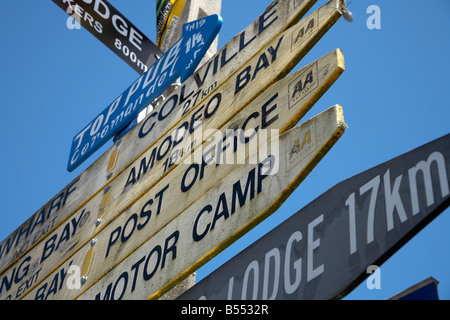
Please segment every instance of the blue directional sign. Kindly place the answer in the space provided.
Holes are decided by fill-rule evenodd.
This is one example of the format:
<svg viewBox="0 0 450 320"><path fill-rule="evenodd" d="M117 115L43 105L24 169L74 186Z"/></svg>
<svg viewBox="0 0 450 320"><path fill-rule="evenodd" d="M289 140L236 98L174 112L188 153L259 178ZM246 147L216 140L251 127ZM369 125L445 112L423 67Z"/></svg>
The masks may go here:
<svg viewBox="0 0 450 320"><path fill-rule="evenodd" d="M183 25L183 35L168 51L139 78L101 113L73 138L67 169L71 172L116 134L122 130L137 117L138 113L150 104L153 100L157 98L178 78L183 82L192 75L201 60L218 33L222 24L222 18L218 15L212 15Z"/></svg>

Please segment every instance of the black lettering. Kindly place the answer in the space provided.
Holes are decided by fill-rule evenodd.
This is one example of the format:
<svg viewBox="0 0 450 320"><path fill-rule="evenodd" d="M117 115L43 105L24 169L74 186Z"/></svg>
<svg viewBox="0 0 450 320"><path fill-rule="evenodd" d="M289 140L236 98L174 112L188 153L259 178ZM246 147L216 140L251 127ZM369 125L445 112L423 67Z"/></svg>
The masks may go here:
<svg viewBox="0 0 450 320"><path fill-rule="evenodd" d="M64 193L61 193L52 201L49 209L47 213L47 219L49 218L52 213L52 212L55 208L58 212L61 206L61 202L64 196Z"/></svg>
<svg viewBox="0 0 450 320"><path fill-rule="evenodd" d="M304 27L301 29L300 29L295 41L294 40L294 44L297 44L303 37L305 33Z"/></svg>
<svg viewBox="0 0 450 320"><path fill-rule="evenodd" d="M222 68L229 62L234 58L236 57L237 53L236 51L231 57L227 59L226 54L227 56L227 47L226 47L222 49L221 64L221 68Z"/></svg>
<svg viewBox="0 0 450 320"><path fill-rule="evenodd" d="M60 244L66 241L70 240L70 223L66 224L61 235L57 244L55 250L59 250L58 249L60 245Z"/></svg>
<svg viewBox="0 0 450 320"><path fill-rule="evenodd" d="M225 220L229 218L229 212L225 193L222 193L219 197L212 223L210 230L213 230L215 226L217 220L221 218L223 216ZM221 208L222 210L219 209Z"/></svg>
<svg viewBox="0 0 450 320"><path fill-rule="evenodd" d="M42 254L40 263L41 263L49 257L53 252L55 248L55 242L57 238L57 234L56 234L46 241Z"/></svg>
<svg viewBox="0 0 450 320"><path fill-rule="evenodd" d="M44 300L45 298L45 292L47 287L47 283L44 284L44 285L40 287L36 293L35 300Z"/></svg>
<svg viewBox="0 0 450 320"><path fill-rule="evenodd" d="M231 214L234 214L236 210L236 200L240 201L239 202L239 207L241 207L245 204L247 197L248 193L250 193L250 200L254 198L255 194L255 169L253 169L249 172L245 188L243 193L241 185L240 180L233 184L232 193L232 201Z"/></svg>
<svg viewBox="0 0 450 320"><path fill-rule="evenodd" d="M276 48L273 48L272 46L268 48L268 52L270 53L272 58L271 60L272 64L277 58L277 53L280 47L281 43L283 40L284 36L282 36L279 40L277 44Z"/></svg>
<svg viewBox="0 0 450 320"><path fill-rule="evenodd" d="M23 226L21 226L19 231L18 234L16 245L20 243L20 239L24 234L25 238L28 237L32 222L33 222L34 218L33 216L25 229ZM45 210L44 208L43 210Z"/></svg>
<svg viewBox="0 0 450 320"><path fill-rule="evenodd" d="M8 254L12 247L12 245L14 242L18 233L16 233L18 232L14 233L14 237L13 238L9 237L7 238L5 243L2 247L2 245L0 245L0 260L4 255Z"/></svg>
<svg viewBox="0 0 450 320"><path fill-rule="evenodd" d="M202 80L200 77L199 72L195 73L194 78L194 79L196 83L198 88L200 88L204 83L208 73L209 72L212 61L209 61L207 68L204 74Z"/></svg>
<svg viewBox="0 0 450 320"><path fill-rule="evenodd" d="M197 122L202 118L202 114L201 114L203 111L204 105L203 105L195 111L191 117L189 132L191 134L201 125Z"/></svg>
<svg viewBox="0 0 450 320"><path fill-rule="evenodd" d="M314 28L315 23L314 18L308 23L307 30L308 32L309 30Z"/></svg>
<svg viewBox="0 0 450 320"><path fill-rule="evenodd" d="M278 114L269 119L269 114L273 112L277 107L276 103L271 106L270 109L267 109L270 104L278 97L278 93L277 93L269 99L262 107L262 111L261 115L262 121L262 129L264 129L271 125L272 123L278 119Z"/></svg>
<svg viewBox="0 0 450 320"><path fill-rule="evenodd" d="M153 112L152 114L147 117L147 118L141 126L139 132L138 137L142 139L143 138L152 130L156 123L157 122L153 122L147 129L147 122L153 118L155 118L158 114L157 112Z"/></svg>
<svg viewBox="0 0 450 320"><path fill-rule="evenodd" d="M246 68L238 75L235 88L235 95L246 86L249 82L251 78L250 74L251 70L251 66L249 66Z"/></svg>
<svg viewBox="0 0 450 320"><path fill-rule="evenodd" d="M174 109L177 104L178 100L178 96L177 95L173 95L166 101L165 101L164 105L160 108L158 118L159 122L160 121L164 120ZM169 102L170 102L173 101L169 110L164 115L164 111Z"/></svg>
<svg viewBox="0 0 450 320"><path fill-rule="evenodd" d="M241 128L243 129L241 130L245 133L248 122L253 118L256 119L259 117L260 113L255 111L247 117L247 118L244 122ZM251 137L245 137L244 142L247 143L252 139L252 135ZM255 133L258 131L259 127L259 126L254 127Z"/></svg>
<svg viewBox="0 0 450 320"><path fill-rule="evenodd" d="M215 75L217 73L219 64L219 54L216 54L214 58L214 64L213 75Z"/></svg>
<svg viewBox="0 0 450 320"><path fill-rule="evenodd" d="M133 265L131 269L132 271L134 270L133 282L132 283L131 291L132 293L135 289L136 282L139 271L139 268L142 262L144 262L145 258L145 256L139 260L139 261L134 264Z"/></svg>
<svg viewBox="0 0 450 320"><path fill-rule="evenodd" d="M165 157L168 153L170 150L172 146L172 136L170 135L166 137L160 146L158 151L157 160L159 161ZM166 149L161 155L161 151L166 142L168 142L168 144Z"/></svg>
<svg viewBox="0 0 450 320"><path fill-rule="evenodd" d="M303 85L303 79L300 79L295 86L293 94L291 98L293 99L296 95L296 94L301 93L301 90L302 92L304 86Z"/></svg>
<svg viewBox="0 0 450 320"><path fill-rule="evenodd" d="M224 160L222 161L223 154L225 150L231 146L229 140L228 138L231 136L234 138L234 131L232 130L227 130L225 136L218 142L217 146L216 163L216 167L220 165L221 164L227 162ZM228 142L225 141L227 141L228 139Z"/></svg>
<svg viewBox="0 0 450 320"><path fill-rule="evenodd" d="M124 271L119 277L115 283L111 294L111 300L121 300L126 290L128 282L128 272L126 271ZM117 299L116 296L116 291L117 287L121 280L122 279L124 280L124 284L122 286L122 291L119 297Z"/></svg>
<svg viewBox="0 0 450 320"><path fill-rule="evenodd" d="M157 210L157 214L158 216L161 211L161 208L163 199L163 195L165 191L169 188L169 184L166 186L160 191L156 194L155 199L157 199L159 198Z"/></svg>
<svg viewBox="0 0 450 320"><path fill-rule="evenodd" d="M210 226L209 222L202 234L199 235L197 231L198 229L198 223L203 213L208 212L208 213L212 211L213 209L211 205L207 205L200 211L195 220L193 228L193 232L192 237L193 235L193 240L197 242L202 240L205 237L209 230Z"/></svg>
<svg viewBox="0 0 450 320"><path fill-rule="evenodd" d="M260 70L264 68L265 69L269 67L270 66L269 62L265 53L263 53L260 57L257 63L257 65L255 71L253 75L252 80L254 80L257 74Z"/></svg>
<svg viewBox="0 0 450 320"><path fill-rule="evenodd" d="M151 279L153 277L157 270L160 262L161 260L162 250L160 246L158 245L154 247L147 257L144 267L144 271L143 276L144 280L147 281ZM152 260L151 257L152 257L155 252L157 255L157 260L155 264L154 268L149 274L148 271L148 265L151 260Z"/></svg>
<svg viewBox="0 0 450 320"><path fill-rule="evenodd" d="M173 144L172 148L174 149L176 146L182 142L185 136L189 129L189 123L186 121L185 121L176 129L173 140ZM179 137L181 136L181 138ZM181 135L180 134L181 132Z"/></svg>
<svg viewBox="0 0 450 320"><path fill-rule="evenodd" d="M80 178L78 177L70 184L66 190L62 205L64 206L70 194L72 193L76 190L76 186L75 185L79 180Z"/></svg>
<svg viewBox="0 0 450 320"><path fill-rule="evenodd" d="M246 46L248 46L256 37L256 35L255 35L247 42L245 42L245 37L246 33L245 31L241 33L240 36L239 51L243 50Z"/></svg>
<svg viewBox="0 0 450 320"><path fill-rule="evenodd" d="M51 294L55 295L56 294L58 290L59 274L58 272L54 277L47 292L45 296L45 300L47 300L49 295Z"/></svg>
<svg viewBox="0 0 450 320"><path fill-rule="evenodd" d="M130 185L134 185L136 183L136 179L135 168L134 166L130 171L129 175L127 179L126 184L124 188L125 188Z"/></svg>
<svg viewBox="0 0 450 320"><path fill-rule="evenodd" d="M276 15L277 10L269 11L272 10L278 3L278 1L277 1L271 5L271 6L267 8L264 14L260 16L259 21L259 33L261 33L265 30L271 25L278 19L278 16L275 16L270 22L266 23L275 13Z"/></svg>
<svg viewBox="0 0 450 320"><path fill-rule="evenodd" d="M312 18L308 23L308 24L305 31L305 29L303 26L302 30L301 28L298 34L294 43L296 44L299 42L303 41L303 37L307 34L309 30L314 28L315 24L314 18Z"/></svg>
<svg viewBox="0 0 450 320"><path fill-rule="evenodd" d="M59 289L57 290L61 290L64 284L65 279L67 275L69 269L73 262L72 260L69 264L68 268L66 269L62 268L60 272L61 277L61 281L59 285Z"/></svg>
<svg viewBox="0 0 450 320"><path fill-rule="evenodd" d="M143 158L140 163L139 174L138 172L137 178L136 180L139 180L141 177L142 176L146 174L149 168L153 168L155 162L156 154L156 149L158 148L153 148L149 159L147 163L146 161L146 157ZM125 187L128 185L128 181L127 179L127 184ZM136 182L136 181L134 181L133 185Z"/></svg>
<svg viewBox="0 0 450 320"><path fill-rule="evenodd" d="M38 215L34 221L33 225L31 229L30 234L34 234L33 233L36 227L40 225L44 225L45 221L46 221L45 210L46 209L44 209L40 211ZM31 225L31 222L30 223Z"/></svg>
<svg viewBox="0 0 450 320"><path fill-rule="evenodd" d="M314 79L313 75L313 71L310 71L307 76L305 80L305 82L304 86L305 86L309 83L313 83Z"/></svg>
<svg viewBox="0 0 450 320"><path fill-rule="evenodd" d="M31 258L30 256L27 256L20 264L15 277L15 283L19 283L22 279L28 275L29 270L30 266L29 263L28 262L32 259ZM22 276L19 276L20 273L22 273ZM27 262L28 264L24 266L25 262L26 264ZM24 272L21 272L22 271Z"/></svg>
<svg viewBox="0 0 450 320"><path fill-rule="evenodd" d="M179 106L180 105L181 105L189 98L190 98L195 91L196 90L192 90L185 98L185 85L183 85L181 89L180 96Z"/></svg>
<svg viewBox="0 0 450 320"><path fill-rule="evenodd" d="M210 99L205 110L205 119L207 119L211 117L216 112L219 107L221 103L222 95L221 93L217 93ZM211 111L210 108L213 103L214 101L215 103L214 107Z"/></svg>
<svg viewBox="0 0 450 320"><path fill-rule="evenodd" d="M207 164L204 159L204 157L205 155L202 156L202 161L200 173L199 180L202 180L204 176L204 174L205 168Z"/></svg>
<svg viewBox="0 0 450 320"><path fill-rule="evenodd" d="M177 230L165 240L164 253L162 257L161 268L162 269L164 268L166 260L167 255L172 252L172 261L176 259L176 245L178 241L179 237L179 231ZM171 243L169 247L169 244L172 239L174 239L172 245Z"/></svg>
<svg viewBox="0 0 450 320"><path fill-rule="evenodd" d="M107 287L105 294L103 297L103 299L101 297L101 292L99 293L95 296L95 300L102 300L100 299L105 300L110 300L112 288L112 283L110 283Z"/></svg>
<svg viewBox="0 0 450 320"><path fill-rule="evenodd" d="M77 231L78 226L80 223L85 217L86 208L85 210L84 208L81 214L78 219L74 218L71 220L72 226L72 234L71 236L73 237ZM87 216L86 219L90 214L90 212L87 212Z"/></svg>
<svg viewBox="0 0 450 320"><path fill-rule="evenodd" d="M105 258L109 256L110 249L112 245L114 245L119 238L121 231L121 226L119 226L112 232L111 232L109 241L107 249L105 256Z"/></svg>
<svg viewBox="0 0 450 320"><path fill-rule="evenodd" d="M124 226L123 229L121 236L121 242L124 243L131 237L134 232L135 228L136 228L137 222L138 217L136 213L135 213L129 217ZM124 235L127 231L130 221L132 221L133 225L132 223L131 231L129 231L128 235Z"/></svg>
<svg viewBox="0 0 450 320"><path fill-rule="evenodd" d="M198 177L199 165L196 163L192 163L184 173L181 183L181 190L182 192L186 192L189 191L196 181L197 175ZM193 179L192 180L187 186L186 183L186 178L191 170L192 169L194 169L195 170Z"/></svg>
<svg viewBox="0 0 450 320"><path fill-rule="evenodd" d="M275 157L272 154L258 164L258 174L257 191L258 195L262 190L262 181L267 177L268 177L274 166ZM267 163L271 164L269 165L271 166L267 167ZM264 175L263 172L263 166L264 168Z"/></svg>
<svg viewBox="0 0 450 320"><path fill-rule="evenodd" d="M13 283L14 278L17 270L18 269L14 268L10 279L8 279L7 275L3 276L2 280L0 284L0 294L2 293L4 288L7 289L4 291L9 291Z"/></svg>
<svg viewBox="0 0 450 320"><path fill-rule="evenodd" d="M144 228L150 219L151 217L151 213L152 213L151 209L146 209L147 207L152 205L153 204L153 200L151 199L145 203L141 210L140 214L140 218L146 218L146 220L145 221L138 224L137 229L140 230Z"/></svg>

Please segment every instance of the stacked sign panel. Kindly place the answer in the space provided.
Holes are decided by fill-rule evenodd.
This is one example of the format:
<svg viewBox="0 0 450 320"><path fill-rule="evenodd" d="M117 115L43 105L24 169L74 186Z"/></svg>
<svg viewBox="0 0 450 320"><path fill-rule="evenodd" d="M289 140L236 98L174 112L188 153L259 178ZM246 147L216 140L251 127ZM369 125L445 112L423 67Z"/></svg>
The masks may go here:
<svg viewBox="0 0 450 320"><path fill-rule="evenodd" d="M100 158L13 234L2 243L2 287L0 297L6 299L103 299L158 298L183 279L267 216L274 212L341 136L345 129L342 107L336 106L295 128L294 126L334 82L345 69L341 50L335 50L313 63L286 77L290 71L341 16L341 1L331 1L303 19L298 21L316 1L274 1L254 23L235 37L178 88L138 125L122 137ZM142 76L128 89L127 100L140 100L135 94L142 81ZM155 70L164 63L162 59L156 63ZM20 277L15 276L22 270L28 271ZM194 254L188 254L190 248L197 248ZM45 221L51 214L53 220Z"/></svg>

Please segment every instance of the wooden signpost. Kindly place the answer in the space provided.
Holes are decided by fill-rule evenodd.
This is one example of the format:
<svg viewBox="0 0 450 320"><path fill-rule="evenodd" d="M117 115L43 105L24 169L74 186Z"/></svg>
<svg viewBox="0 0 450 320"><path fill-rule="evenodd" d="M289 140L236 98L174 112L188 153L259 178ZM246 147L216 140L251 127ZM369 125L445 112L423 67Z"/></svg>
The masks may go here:
<svg viewBox="0 0 450 320"><path fill-rule="evenodd" d="M61 270L67 270L70 264L81 265L93 258L92 267L87 274L80 274L87 277L86 287L93 283L118 262L140 245L205 193L219 181L237 167L246 162L252 148L256 150L266 144L273 134L262 135L262 131L276 129L276 136L293 127L343 71L343 58L340 50L336 50L277 83L256 99L242 111L214 132L213 140L205 142L200 148L195 150L189 164L181 163L163 179L143 195L136 197L136 202L124 211L113 221L115 214L110 218L112 222L96 236L95 255L90 254L87 260L85 252L92 246L88 242L97 230L93 225L86 224L72 240L73 242L86 243L85 248L76 253L59 268L54 271L53 275L60 274ZM55 265L76 248L72 248L61 253L55 252L45 263L51 266ZM255 132L259 129L260 135L250 133L243 143L238 130ZM69 298L78 292L69 289L71 296L64 295L59 291L57 297ZM48 287L53 276L49 276L39 288ZM122 203L128 194L117 197L117 204ZM208 131L208 122L204 122L203 135ZM46 275L53 269L48 267L42 274ZM233 153L237 153L238 160L234 161ZM194 174L200 176L195 180L191 180ZM193 164L197 158L201 166ZM185 192L180 194L179 185ZM297 93L292 92L292 88L297 88ZM230 164L230 151L233 159ZM218 133L223 138L217 139ZM308 83L315 83L310 87ZM178 199L174 203L171 199ZM131 225L133 229L129 234ZM195 133L192 138L197 138Z"/></svg>
<svg viewBox="0 0 450 320"><path fill-rule="evenodd" d="M27 225L20 228L0 245L2 273L0 277L0 299L71 299L89 296L111 273L127 261L132 261L138 247L165 239L165 246L155 246L158 257L156 263L164 267L166 256L177 251L171 241L178 242L179 229L176 239L164 233L189 214L191 208L198 208L200 199L211 197L211 191L224 186L217 180L236 180L236 175L250 165L230 164L211 166L206 163L230 153L230 142L239 138L229 133L247 129L264 130L275 129L282 133L293 127L340 75L344 69L342 52L336 50L288 77L284 77L341 16L340 0L333 0L299 22L294 24L315 1L275 1L256 22L234 38L195 74L189 78L141 123L132 129L59 195L31 218ZM225 239L209 251L218 252L255 223L272 212L306 175L343 132L343 121L340 108L336 107L324 114L334 114L334 121L323 115L317 119L327 118L334 128L329 140L318 143L320 134L310 129L294 153L285 159L283 153L272 156L285 171L280 172L291 179L285 190L278 190L281 198L277 198L263 210L259 203L251 206L260 208L261 212L243 224L234 226L233 236ZM203 252L192 265L187 266L184 261L177 275L171 272L163 276L160 288L152 287L153 292L141 291L144 297L159 297L212 256ZM251 171L261 173L265 159L259 159L247 173L247 184L253 178ZM106 297L118 298L116 284L107 285ZM167 199L179 198L181 193L173 186L180 186L184 201L169 204ZM237 196L243 207L249 186ZM308 157L312 158L296 174L294 169ZM190 191L199 173L202 185ZM250 45L256 38L263 42L261 48ZM133 84L126 100L141 99L133 96ZM272 137L264 136L260 140L266 144ZM258 182L273 180L272 174ZM190 161L200 159L196 168ZM211 142L220 133L223 139ZM79 283L71 286L68 278ZM262 186L258 186L258 194L263 193ZM304 154L300 161L297 153ZM20 251L12 250L19 245ZM50 213L55 213L50 221Z"/></svg>
<svg viewBox="0 0 450 320"><path fill-rule="evenodd" d="M93 231L89 236L93 236L130 205L156 184L180 162L181 154L186 154L186 141L194 141L186 138L194 134L197 128L196 121L203 121L204 127L212 129L218 128L235 114L244 108L247 104L279 78L293 68L298 60L306 54L315 42L331 27L330 20L335 21L340 14L336 7L326 5L291 28L281 34L265 47L221 86L215 90L215 94L205 104L201 104L193 110L189 110L191 116L189 121L182 122L164 135L154 137L158 140L132 164L104 188L104 192L98 194L84 206L78 210L72 218L61 226L50 239L62 239L63 247L70 247L76 230L72 226L72 237L66 238L61 237L62 232L84 216L87 220L86 212L93 213L91 220L101 219L100 224L93 227L94 221L87 222ZM168 115L166 119L174 121L183 116L186 110L182 109L175 113ZM34 285L38 284L47 273L39 273L33 280ZM37 252L45 250L51 240L43 241ZM90 239L86 236L83 242L76 244L75 250ZM312 32L304 32L312 25L317 26ZM10 270L11 275L17 268L13 266ZM45 258L55 250L50 250L48 254L41 256ZM19 286L27 277L15 284ZM203 136L202 141L207 140L209 136ZM302 41L299 41L299 34L303 35ZM300 118L295 118L292 122L297 122ZM195 144L194 148L199 146L202 142ZM58 264L50 264L54 269ZM21 265L19 260L15 265ZM63 253L68 254L67 248ZM65 261L57 260L60 264ZM58 242L54 245L59 247ZM28 255L21 260L27 259Z"/></svg>
<svg viewBox="0 0 450 320"><path fill-rule="evenodd" d="M244 165L236 169L176 218L159 231L157 235L151 238L80 296L79 299L156 299L206 262L251 228L276 210L288 196L308 174L344 132L345 126L341 107L336 106L297 127L290 130L279 137L279 154L270 154L264 159L253 165Z"/></svg>
<svg viewBox="0 0 450 320"><path fill-rule="evenodd" d="M298 21L317 0L311 0L303 1L275 0L255 22L233 38L206 64L202 67L168 98L167 102L148 115L146 119L119 140L93 164L50 201L39 210L0 244L0 273L42 240L52 231L71 217L75 212L83 207L88 201L101 192L105 192L106 185L112 181L140 155L152 145L159 136L175 126L178 121L187 118L187 114L182 114L177 117L171 118L169 113L182 107L189 108L199 105L221 84L236 72L239 67L253 56L269 41Z"/></svg>

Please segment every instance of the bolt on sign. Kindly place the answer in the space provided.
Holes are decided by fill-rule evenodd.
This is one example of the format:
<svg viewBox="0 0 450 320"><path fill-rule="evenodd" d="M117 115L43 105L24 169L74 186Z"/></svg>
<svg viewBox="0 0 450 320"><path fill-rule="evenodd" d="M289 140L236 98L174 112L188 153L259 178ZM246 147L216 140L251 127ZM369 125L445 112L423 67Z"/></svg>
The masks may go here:
<svg viewBox="0 0 450 320"><path fill-rule="evenodd" d="M345 127L342 110L339 106L335 106L303 124L288 131L279 137L279 153L269 153L267 157L254 164L244 165L236 169L176 218L159 231L157 235L151 238L81 295L78 299L154 299L159 297L217 254L235 240L277 209L342 135ZM301 144L308 145L307 152L303 152Z"/></svg>
<svg viewBox="0 0 450 320"><path fill-rule="evenodd" d="M181 78L181 83L192 75L207 50L221 28L222 18L216 14L183 25L183 36L148 70L81 131L74 137L69 157L68 171L72 171L97 150L112 137L123 129L136 118L139 113L166 90L176 79ZM135 95L139 96L139 101L131 102L130 99Z"/></svg>
<svg viewBox="0 0 450 320"><path fill-rule="evenodd" d="M0 244L0 273L42 240L51 232L84 206L88 201L102 192L108 198L107 184L111 183L129 165L153 145L160 136L166 133L178 123L192 114L194 110L200 106L228 79L237 72L240 67L283 31L297 22L316 1L312 0L302 1L276 0L249 26L232 39L212 58L168 97L163 105L149 114L145 120L119 140L92 165L76 178L64 189L44 206ZM183 108L183 113L174 113L178 108ZM104 209L109 201L102 201ZM262 76L265 70L263 69L257 74Z"/></svg>
<svg viewBox="0 0 450 320"><path fill-rule="evenodd" d="M163 52L134 25L106 0L51 0L116 54L139 74L146 72L159 58L163 56Z"/></svg>
<svg viewBox="0 0 450 320"><path fill-rule="evenodd" d="M70 238L70 243L85 243L85 247L77 251L81 247L68 247L63 240L62 253L58 243L65 228L62 228L44 244L36 247L35 253L31 252L23 261L31 259L28 263L38 265L41 269L38 280L44 279L53 269L55 265L73 252L75 252L54 274L60 274L60 270L66 270L72 265L93 265L83 273L79 274L86 279L81 289L85 289L133 251L138 246L142 244L194 202L237 167L245 163L252 150L264 155L263 148L268 140L293 127L343 71L343 58L340 50L336 50L278 82L217 130L211 128L206 120L185 146L189 147L193 140L202 138L210 131L214 133L207 141L158 183L141 196L132 196L135 202L121 212L110 212L108 217L101 210L102 219L101 226L111 221L103 230L93 223L96 216L77 230L76 235ZM74 298L79 292L70 289L66 294L62 289L55 298ZM116 198L111 206L117 210L126 199L128 192ZM93 212L94 208L85 208L73 219L80 220L87 210ZM52 275L37 287L45 291ZM96 242L95 247L91 249L90 239L100 230L95 236ZM288 90L295 87L297 92L293 94ZM45 256L45 263L38 261ZM308 83L316 83L309 87ZM16 291L12 287L9 292ZM136 186L140 187L145 181ZM176 198L176 202L169 201Z"/></svg>
<svg viewBox="0 0 450 320"><path fill-rule="evenodd" d="M259 240L222 266L182 295L179 299L341 299L368 276L366 269L373 264L379 266L450 205L450 138L449 134L337 184Z"/></svg>

